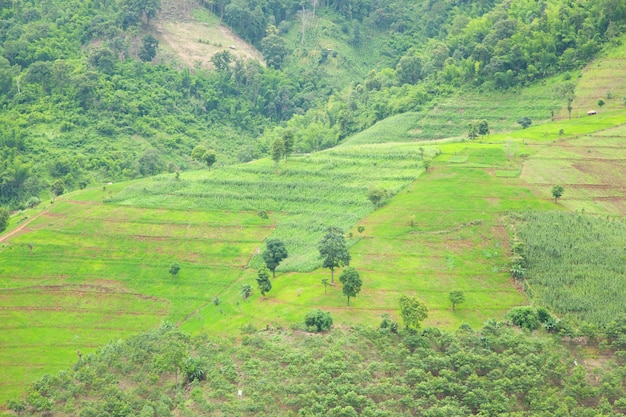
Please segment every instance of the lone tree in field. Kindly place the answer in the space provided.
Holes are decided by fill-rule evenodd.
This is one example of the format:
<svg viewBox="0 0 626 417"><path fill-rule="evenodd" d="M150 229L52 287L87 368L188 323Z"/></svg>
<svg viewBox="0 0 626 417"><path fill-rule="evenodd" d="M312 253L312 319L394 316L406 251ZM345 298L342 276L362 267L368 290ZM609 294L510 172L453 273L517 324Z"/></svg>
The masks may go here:
<svg viewBox="0 0 626 417"><path fill-rule="evenodd" d="M367 199L376 207L378 207L381 201L387 196L387 192L385 189L373 188L368 191Z"/></svg>
<svg viewBox="0 0 626 417"><path fill-rule="evenodd" d="M180 264L178 262L174 262L170 265L169 272L172 277L172 278L176 277L181 268Z"/></svg>
<svg viewBox="0 0 626 417"><path fill-rule="evenodd" d="M215 151L208 149L202 145L197 145L193 150L191 155L193 159L200 163L206 164L209 170L216 161L216 155Z"/></svg>
<svg viewBox="0 0 626 417"><path fill-rule="evenodd" d="M340 276L339 280L343 285L343 294L347 296L348 302L348 308L350 305L350 297L356 297L361 290L362 282L358 273L355 268L349 267L344 270Z"/></svg>
<svg viewBox="0 0 626 417"><path fill-rule="evenodd" d="M334 285L334 270L336 267L347 266L349 265L351 258L346 246L346 243L343 230L337 227L329 227L326 231L326 233L323 238L318 244L318 248L320 255L320 257L323 261L323 268L329 268L331 272L331 285Z"/></svg>
<svg viewBox="0 0 626 417"><path fill-rule="evenodd" d="M265 294L271 291L272 287L271 282L269 278L269 272L268 268L264 267L258 270L258 275L256 279L260 293L264 298Z"/></svg>
<svg viewBox="0 0 626 417"><path fill-rule="evenodd" d="M332 317L329 312L326 312L319 309L314 310L306 314L305 319L305 324L308 331L319 332L325 331L329 330L333 323Z"/></svg>
<svg viewBox="0 0 626 417"><path fill-rule="evenodd" d="M558 199L563 195L564 191L564 187L560 185L556 185L552 187L551 192L551 193L555 200L555 204L556 204Z"/></svg>
<svg viewBox="0 0 626 417"><path fill-rule="evenodd" d="M275 271L277 267L281 262L283 260L288 257L288 253L285 247L283 242L277 239L269 239L266 243L266 250L262 253L262 257L267 267L272 273L273 278L275 278Z"/></svg>
<svg viewBox="0 0 626 417"><path fill-rule="evenodd" d="M465 302L465 297L463 292L461 291L453 291L449 293L449 299L452 304L452 308L454 312L456 307L456 306L461 303Z"/></svg>
<svg viewBox="0 0 626 417"><path fill-rule="evenodd" d="M525 116L518 119L517 123L524 129L528 128L532 123L532 121L529 117Z"/></svg>
<svg viewBox="0 0 626 417"><path fill-rule="evenodd" d="M423 302L414 297L410 297L405 295L402 295L399 301L400 305L400 314L407 330L411 327L419 328L422 321L428 317L428 308Z"/></svg>

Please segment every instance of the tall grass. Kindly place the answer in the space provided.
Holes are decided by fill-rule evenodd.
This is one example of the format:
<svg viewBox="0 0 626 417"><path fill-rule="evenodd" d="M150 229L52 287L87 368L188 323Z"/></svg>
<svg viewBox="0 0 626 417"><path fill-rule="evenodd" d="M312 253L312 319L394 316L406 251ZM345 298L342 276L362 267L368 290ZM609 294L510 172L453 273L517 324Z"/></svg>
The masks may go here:
<svg viewBox="0 0 626 417"><path fill-rule="evenodd" d="M609 220L578 214L558 212L526 212L516 217L517 223L518 235L525 244L524 252L528 262L528 282L538 302L549 307L560 315L571 315L583 320L600 325L607 324L626 310L626 279L626 264L625 260L626 224L622 221Z"/></svg>

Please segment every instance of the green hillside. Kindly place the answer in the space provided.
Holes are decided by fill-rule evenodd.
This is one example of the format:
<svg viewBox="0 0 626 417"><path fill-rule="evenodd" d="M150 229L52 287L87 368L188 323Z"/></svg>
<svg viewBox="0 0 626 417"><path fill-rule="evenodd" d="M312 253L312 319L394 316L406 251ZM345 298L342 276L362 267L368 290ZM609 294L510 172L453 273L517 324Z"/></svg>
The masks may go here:
<svg viewBox="0 0 626 417"><path fill-rule="evenodd" d="M624 216L626 212L626 110L624 6L611 0L572 3L556 0L513 2L400 1L298 2L284 0L242 1L0 1L0 301L0 403L8 401L6 415L152 416L239 415L383 416L392 415L618 415L624 412L623 337ZM336 265L336 285L327 285L332 272L323 266L318 245L329 228L338 228L363 286L349 300L339 278L349 265ZM267 240L280 239L288 251L264 295L257 286ZM321 336L310 334L303 317L318 308L331 314L335 329ZM399 309L402 296L415 297L429 312L419 323L409 323ZM217 151L215 165L191 159L198 145Z"/></svg>

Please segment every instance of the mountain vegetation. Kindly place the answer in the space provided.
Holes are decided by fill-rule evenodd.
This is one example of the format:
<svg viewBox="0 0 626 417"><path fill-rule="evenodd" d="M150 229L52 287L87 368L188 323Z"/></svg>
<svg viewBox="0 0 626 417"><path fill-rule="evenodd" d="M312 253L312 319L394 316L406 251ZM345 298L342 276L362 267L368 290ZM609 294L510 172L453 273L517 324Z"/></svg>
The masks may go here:
<svg viewBox="0 0 626 417"><path fill-rule="evenodd" d="M0 0L0 415L7 416L364 416L614 416L626 414L624 268L626 160L626 76L626 5L621 1L518 0Z"/></svg>

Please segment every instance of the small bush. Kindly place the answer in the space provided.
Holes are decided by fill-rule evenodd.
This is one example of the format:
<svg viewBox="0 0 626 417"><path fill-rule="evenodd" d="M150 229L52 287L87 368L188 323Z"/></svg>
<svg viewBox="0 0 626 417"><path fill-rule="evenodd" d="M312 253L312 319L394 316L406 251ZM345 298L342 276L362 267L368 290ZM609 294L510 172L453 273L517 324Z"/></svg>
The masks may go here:
<svg viewBox="0 0 626 417"><path fill-rule="evenodd" d="M326 312L319 309L316 309L309 312L305 317L305 325L307 330L311 332L320 332L329 330L333 323L332 317L329 312Z"/></svg>
<svg viewBox="0 0 626 417"><path fill-rule="evenodd" d="M540 324L539 318L537 312L533 307L527 306L522 306L520 307L516 307L512 309L507 313L506 318L513 324L522 328L530 330L535 330L539 328Z"/></svg>

